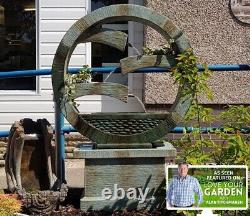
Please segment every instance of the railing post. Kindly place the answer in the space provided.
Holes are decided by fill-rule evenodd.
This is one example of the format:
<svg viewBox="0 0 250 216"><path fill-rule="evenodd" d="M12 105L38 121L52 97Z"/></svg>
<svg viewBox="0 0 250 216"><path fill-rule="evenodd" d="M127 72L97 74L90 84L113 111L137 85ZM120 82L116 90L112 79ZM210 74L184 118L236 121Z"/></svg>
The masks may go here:
<svg viewBox="0 0 250 216"><path fill-rule="evenodd" d="M55 127L56 153L56 171L57 177L60 181L60 183L64 183L65 181L65 141L63 129L64 125L64 117L57 103L55 102L54 101L55 117Z"/></svg>

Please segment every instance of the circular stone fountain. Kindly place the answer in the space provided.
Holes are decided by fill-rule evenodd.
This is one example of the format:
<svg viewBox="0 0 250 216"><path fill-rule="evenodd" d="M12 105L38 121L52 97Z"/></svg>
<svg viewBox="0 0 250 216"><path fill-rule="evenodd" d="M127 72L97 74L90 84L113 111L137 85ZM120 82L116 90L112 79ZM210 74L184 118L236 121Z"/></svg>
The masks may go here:
<svg viewBox="0 0 250 216"><path fill-rule="evenodd" d="M158 113L150 114L152 113L128 113L104 114L94 113L89 115L85 114L81 114L67 98L65 94L65 80L71 55L78 44L85 42L100 42L124 51L127 41L127 37L121 32L101 28L103 24L120 21L133 21L142 23L151 27L157 31L165 38L167 42L174 41L173 46L176 53L180 53L190 47L189 43L182 31L175 26L172 21L165 16L161 15L150 9L136 5L123 4L121 5L114 5L102 8L93 12L78 20L65 34L59 45L54 58L52 70L52 77L54 97L61 109L65 117L75 129L83 135L94 141L98 144L102 144L102 148L107 144L114 144L114 148L119 147L118 143L127 143L126 148L133 147L133 144L140 143L142 148L144 143L149 143L162 137L177 125L189 108L191 101L190 96L184 96L182 93L186 88L180 89L170 112L162 114ZM128 94L128 90L127 86L114 83L77 83L75 93L71 96L74 98L87 95L105 95L127 102ZM130 73L140 68L157 66L162 67L172 67L176 65L175 56L171 55L144 55L140 56L133 56L120 60L121 72L124 74ZM188 88L188 83L185 87Z"/></svg>
<svg viewBox="0 0 250 216"><path fill-rule="evenodd" d="M85 194L81 202L81 209L85 211L90 209L97 210L103 210L153 208L161 201L165 202L165 192L161 193L165 178L164 165L174 160L177 152L170 143L164 143L161 147L151 144L165 135L181 121L191 105L192 97L183 94L189 86L187 82L179 91L170 112L164 113L126 113L122 112L114 113L100 113L84 114L79 112L66 93L65 81L71 56L75 48L79 43L96 42L108 45L123 51L127 43L127 35L121 32L102 28L103 24L122 21L135 21L151 27L160 33L169 43L173 41L174 54L178 54L190 48L189 42L183 33L168 17L161 15L150 9L138 5L122 4L100 8L88 14L74 23L61 40L55 55L52 68L52 77L54 96L55 101L68 121L78 132L92 140L97 148L93 150L77 149L74 153L74 157L85 159ZM75 99L87 95L106 95L117 99L125 103L128 101L128 87L120 84L107 82L99 83L92 82L90 83L77 83L71 98ZM143 55L128 57L120 60L120 67L122 74L132 73L138 69L157 66L170 68L176 65L175 55ZM128 196L106 198L103 194L107 190L112 191L123 190L124 194L132 189L146 191L148 192L145 200L141 201L137 194L135 199L129 199Z"/></svg>

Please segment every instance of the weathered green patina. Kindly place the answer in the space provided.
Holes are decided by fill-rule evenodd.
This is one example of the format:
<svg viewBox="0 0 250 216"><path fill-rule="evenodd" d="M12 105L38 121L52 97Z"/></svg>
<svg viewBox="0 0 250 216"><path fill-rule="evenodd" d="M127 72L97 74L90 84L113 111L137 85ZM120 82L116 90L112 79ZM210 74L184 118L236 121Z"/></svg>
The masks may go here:
<svg viewBox="0 0 250 216"><path fill-rule="evenodd" d="M174 41L173 46L175 49L176 53L180 53L190 47L188 40L180 29L174 25L172 21L167 17L159 14L152 10L138 5L122 4L120 5L114 5L102 8L95 11L78 20L65 34L59 45L54 58L52 69L52 76L54 96L67 120L83 135L100 144L122 144L127 144L127 149L133 143L149 143L162 137L168 132L175 127L178 122L182 120L189 107L191 102L191 98L182 94L183 89L180 89L170 113L166 114L152 114L144 113L141 115L131 113L129 114L120 113L113 115L97 114L85 115L81 114L65 96L64 84L68 66L71 55L78 43L87 42L99 42L116 48L123 51L127 42L127 35L122 32L102 29L102 24L119 21L135 21L151 27L157 31L165 38L167 42ZM112 83L92 83L84 84L85 83L76 85L76 92L73 99L81 96L94 94L105 95L116 98L126 103L128 94L128 90L126 86ZM129 73L141 68L153 66L171 67L176 64L175 60L173 56L139 56L129 57L121 60L121 70L123 74Z"/></svg>
<svg viewBox="0 0 250 216"><path fill-rule="evenodd" d="M98 149L90 150L77 148L74 152L74 157L85 159L85 193L81 201L81 210L86 211L92 209L96 210L133 209L152 209L165 203L165 192L164 185L165 175L164 168L165 164L174 161L176 154L175 148L169 143L153 144L157 140L165 135L181 120L189 108L191 101L191 97L182 95L185 89L180 89L170 113L103 113L81 114L65 94L65 79L71 54L78 43L89 42L96 42L105 44L123 51L127 44L127 35L122 32L102 29L102 24L119 21L135 21L151 27L157 31L169 42L174 41L174 53L180 53L190 47L189 43L182 31L175 26L170 19L142 6L126 4L127 5L114 5L102 8L91 13L80 19L67 31L60 44L55 55L52 70L54 97L66 118L82 135L86 136L97 144ZM77 83L75 91L72 95L73 99L86 95L104 95L112 97L126 103L129 95L127 86L114 83ZM140 68L157 66L166 67L172 67L176 65L175 56L159 55L126 57L120 60L121 74L128 74ZM128 192L132 188L148 192L146 199L142 201L138 195L131 200L128 196L121 198L107 198L102 196L106 187L113 188L117 186ZM184 87L189 88L187 83Z"/></svg>

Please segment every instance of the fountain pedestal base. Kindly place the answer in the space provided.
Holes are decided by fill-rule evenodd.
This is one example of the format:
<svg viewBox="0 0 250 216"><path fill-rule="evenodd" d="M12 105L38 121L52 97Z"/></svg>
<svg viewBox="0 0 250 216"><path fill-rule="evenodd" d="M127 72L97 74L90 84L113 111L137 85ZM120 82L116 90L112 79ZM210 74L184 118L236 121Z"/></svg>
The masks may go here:
<svg viewBox="0 0 250 216"><path fill-rule="evenodd" d="M150 208L159 205L165 205L165 163L171 163L174 159L176 155L176 149L169 143L165 143L164 147L160 147L148 149L118 149L78 150L73 153L76 158L85 158L85 194L81 201L81 210L85 211L90 210L103 210L110 211L117 210Z"/></svg>

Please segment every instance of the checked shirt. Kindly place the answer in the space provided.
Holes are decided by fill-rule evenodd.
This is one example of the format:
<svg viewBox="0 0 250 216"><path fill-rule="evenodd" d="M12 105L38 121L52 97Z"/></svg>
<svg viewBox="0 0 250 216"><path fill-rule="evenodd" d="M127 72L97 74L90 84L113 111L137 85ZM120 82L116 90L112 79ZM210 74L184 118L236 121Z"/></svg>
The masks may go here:
<svg viewBox="0 0 250 216"><path fill-rule="evenodd" d="M199 183L197 179L189 175L188 175L184 177L176 176L174 177L169 185L169 187L167 193L167 200L172 206L185 207L193 205L195 202L195 192L198 196L198 203L199 205L202 201L202 197L203 195L202 190Z"/></svg>

